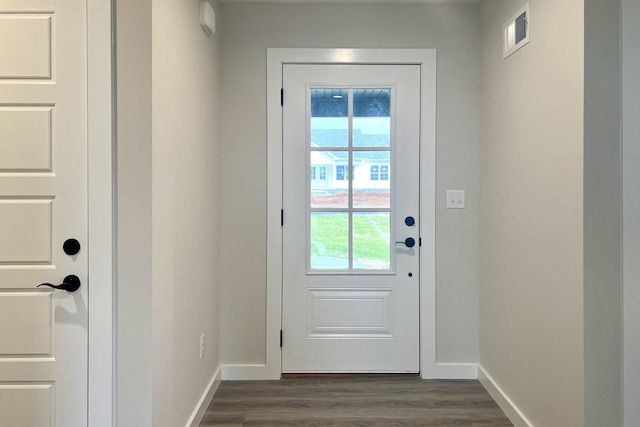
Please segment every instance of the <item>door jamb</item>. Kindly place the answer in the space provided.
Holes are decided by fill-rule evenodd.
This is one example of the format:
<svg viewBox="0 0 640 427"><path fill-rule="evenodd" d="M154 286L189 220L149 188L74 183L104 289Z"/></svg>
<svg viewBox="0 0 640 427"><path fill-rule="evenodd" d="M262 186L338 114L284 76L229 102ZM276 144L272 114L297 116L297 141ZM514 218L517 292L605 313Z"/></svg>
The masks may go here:
<svg viewBox="0 0 640 427"><path fill-rule="evenodd" d="M282 370L280 340L282 304L282 228L281 223L282 195L282 117L281 96L283 64L413 64L421 66L421 108L420 151L421 174L420 191L420 213L421 221L420 234L424 243L420 252L420 368L422 378L436 378L444 374L438 367L436 356L435 247L436 109L436 49L287 49L267 49L267 266L266 365L253 365L254 369L245 374L253 378L280 379Z"/></svg>
<svg viewBox="0 0 640 427"><path fill-rule="evenodd" d="M116 388L114 382L115 374L114 359L114 321L115 317L114 294L114 250L114 207L113 198L114 194L113 131L113 73L112 47L113 0L87 0L87 71L88 75L87 102L88 186L88 243L89 253L88 270L89 280L88 305L90 309L88 323L88 427L109 427L114 425L115 419L114 395Z"/></svg>

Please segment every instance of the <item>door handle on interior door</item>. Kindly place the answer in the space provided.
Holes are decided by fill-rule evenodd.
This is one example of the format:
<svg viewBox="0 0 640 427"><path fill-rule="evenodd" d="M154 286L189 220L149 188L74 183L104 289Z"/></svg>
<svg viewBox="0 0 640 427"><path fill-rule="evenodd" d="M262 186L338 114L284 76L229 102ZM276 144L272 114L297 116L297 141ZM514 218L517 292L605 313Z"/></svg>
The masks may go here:
<svg viewBox="0 0 640 427"><path fill-rule="evenodd" d="M409 237L404 240L405 241L400 241L396 242L396 244L400 243L403 244L409 248L411 248L415 246L415 242L416 243L414 238Z"/></svg>
<svg viewBox="0 0 640 427"><path fill-rule="evenodd" d="M59 285L54 285L50 283L43 283L36 286L38 287L45 286L50 287L55 289L64 290L68 292L74 292L78 290L81 286L81 282L78 276L74 275L68 275L63 279L63 283Z"/></svg>

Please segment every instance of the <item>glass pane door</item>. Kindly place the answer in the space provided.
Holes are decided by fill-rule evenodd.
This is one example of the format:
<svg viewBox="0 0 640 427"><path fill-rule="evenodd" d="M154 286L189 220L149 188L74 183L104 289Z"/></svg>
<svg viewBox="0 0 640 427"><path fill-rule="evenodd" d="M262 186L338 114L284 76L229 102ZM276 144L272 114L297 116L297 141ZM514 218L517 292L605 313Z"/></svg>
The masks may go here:
<svg viewBox="0 0 640 427"><path fill-rule="evenodd" d="M310 272L354 271L363 272L391 272L393 262L391 249L393 216L393 176L392 87L308 87L309 100L307 157L308 177L308 240L307 249Z"/></svg>

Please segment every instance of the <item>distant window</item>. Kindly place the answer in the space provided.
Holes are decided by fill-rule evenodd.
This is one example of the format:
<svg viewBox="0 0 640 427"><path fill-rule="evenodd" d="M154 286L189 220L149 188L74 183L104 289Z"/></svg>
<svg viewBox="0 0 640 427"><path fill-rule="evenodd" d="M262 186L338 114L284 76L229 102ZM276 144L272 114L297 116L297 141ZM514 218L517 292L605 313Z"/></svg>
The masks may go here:
<svg viewBox="0 0 640 427"><path fill-rule="evenodd" d="M348 180L349 178L349 169L347 165L338 165L336 168L336 180L342 181L343 180Z"/></svg>
<svg viewBox="0 0 640 427"><path fill-rule="evenodd" d="M389 166L385 165L381 166L380 167L380 180L388 181L389 179Z"/></svg>
<svg viewBox="0 0 640 427"><path fill-rule="evenodd" d="M374 165L370 167L370 179L371 181L375 181L379 180L380 176L379 171L379 166L375 165Z"/></svg>
<svg viewBox="0 0 640 427"><path fill-rule="evenodd" d="M370 168L370 181L389 181L389 165L372 165Z"/></svg>
<svg viewBox="0 0 640 427"><path fill-rule="evenodd" d="M310 176L311 180L326 180L326 167L324 166L312 166L310 169Z"/></svg>

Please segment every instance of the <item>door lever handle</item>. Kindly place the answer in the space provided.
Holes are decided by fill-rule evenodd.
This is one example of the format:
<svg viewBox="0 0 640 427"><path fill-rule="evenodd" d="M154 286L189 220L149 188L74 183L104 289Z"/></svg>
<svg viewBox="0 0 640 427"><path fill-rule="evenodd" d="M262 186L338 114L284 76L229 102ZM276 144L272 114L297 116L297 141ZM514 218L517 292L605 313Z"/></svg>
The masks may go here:
<svg viewBox="0 0 640 427"><path fill-rule="evenodd" d="M415 246L415 242L416 243L414 238L409 237L404 240L405 241L400 241L396 242L396 244L401 243L399 244L404 244L406 247L411 248Z"/></svg>
<svg viewBox="0 0 640 427"><path fill-rule="evenodd" d="M38 287L45 286L56 289L63 290L70 292L74 292L78 290L81 286L81 282L78 276L74 275L68 275L63 279L63 283L59 285L54 285L50 283L43 283L36 286Z"/></svg>

